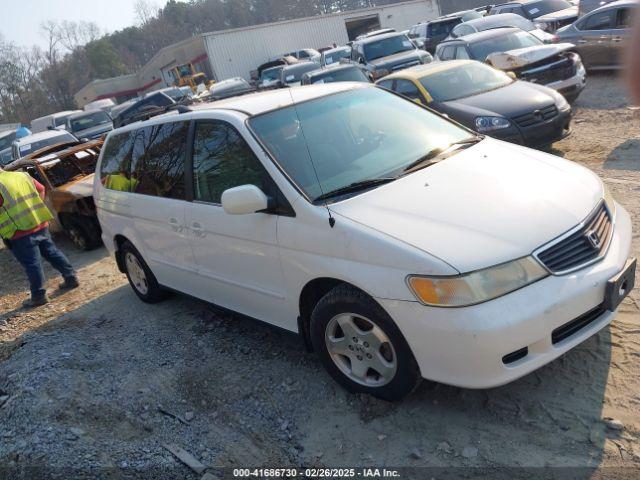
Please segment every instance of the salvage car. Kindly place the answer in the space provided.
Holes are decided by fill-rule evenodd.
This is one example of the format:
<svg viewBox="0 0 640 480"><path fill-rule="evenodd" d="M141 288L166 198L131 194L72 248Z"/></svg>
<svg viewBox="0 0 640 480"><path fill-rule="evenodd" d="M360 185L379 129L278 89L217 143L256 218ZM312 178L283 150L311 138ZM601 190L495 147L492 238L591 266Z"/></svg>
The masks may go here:
<svg viewBox="0 0 640 480"><path fill-rule="evenodd" d="M561 94L544 86L516 80L501 71L479 62L468 60L455 60L413 67L387 76L376 83L381 86L431 108L476 131L502 140L537 148L545 148L570 134L571 107Z"/></svg>
<svg viewBox="0 0 640 480"><path fill-rule="evenodd" d="M217 100L245 94L255 90L248 82L241 77L236 77L229 79L223 80L214 84L209 90L210 95L212 99Z"/></svg>
<svg viewBox="0 0 640 480"><path fill-rule="evenodd" d="M50 227L53 232L62 231L68 236L76 248L83 250L91 250L101 245L101 231L97 219L93 197L93 183L95 168L104 141L101 139L84 143L73 141L66 142L40 149L6 166L7 170L23 170L45 186L45 202L55 217Z"/></svg>
<svg viewBox="0 0 640 480"><path fill-rule="evenodd" d="M481 17L481 14L473 10L452 13L432 20L415 25L410 30L408 36L415 42L417 42L419 47L424 49L431 54L435 54L436 49L439 44L449 36L454 27L467 20Z"/></svg>
<svg viewBox="0 0 640 480"><path fill-rule="evenodd" d="M101 110L94 110L92 111L85 111L81 113L75 114L67 118L66 125L66 130L75 136L80 139L92 140L100 137L109 131L113 129L113 123L111 117L105 112Z"/></svg>
<svg viewBox="0 0 640 480"><path fill-rule="evenodd" d="M17 159L21 158L46 147L62 143L73 142L77 142L78 140L74 135L64 130L47 130L22 137L13 141L12 146L12 155L13 159Z"/></svg>
<svg viewBox="0 0 640 480"><path fill-rule="evenodd" d="M519 79L544 85L560 92L571 103L575 101L586 85L586 71L580 57L575 51L575 45L568 43L544 44L534 36L517 28L501 28L475 33L441 43L435 53L440 60L463 59L472 59L484 62L502 70L513 72Z"/></svg>
<svg viewBox="0 0 640 480"><path fill-rule="evenodd" d="M306 73L319 69L319 65L314 62L301 62L296 64L284 66L280 73L280 78L277 84L278 87L285 87L300 86L302 76Z"/></svg>
<svg viewBox="0 0 640 480"><path fill-rule="evenodd" d="M309 72L304 74L301 78L301 84L304 85L349 81L350 82L361 82L370 83L371 79L368 73L365 73L361 67L353 64L334 64L334 65Z"/></svg>
<svg viewBox="0 0 640 480"><path fill-rule="evenodd" d="M560 27L573 23L578 17L578 6L575 5L565 0L525 0L523 1L515 1L495 6L490 10L489 15L493 15L503 13L514 13L522 16L532 21L541 29L551 33L555 32Z"/></svg>
<svg viewBox="0 0 640 480"><path fill-rule="evenodd" d="M328 66L334 64L339 63L341 59L348 59L351 54L351 47L347 46L342 47L338 47L327 50L322 53L320 62L321 66Z"/></svg>
<svg viewBox="0 0 640 480"><path fill-rule="evenodd" d="M558 41L571 43L575 45L575 49L580 55L585 65L588 70L617 69L623 68L625 63L624 52L630 40L631 34L632 19L638 11L638 0L619 0L597 9L586 15L576 22L557 31L556 34Z"/></svg>
<svg viewBox="0 0 640 480"><path fill-rule="evenodd" d="M110 132L99 160L93 188L104 242L140 301L159 302L169 288L300 334L333 378L350 390L396 401L414 390L421 377L461 387L488 388L511 382L550 362L606 327L634 285L635 261L629 258L632 236L630 215L614 200L595 173L571 161L480 135L422 106L375 86L345 82L267 91L194 107L193 112L156 118ZM119 175L123 182L108 182L111 175Z"/></svg>
<svg viewBox="0 0 640 480"><path fill-rule="evenodd" d="M135 102L123 110L119 112L117 116L113 117L113 125L117 128L131 123L148 119L154 116L162 114L172 110L180 110L181 107L188 108L184 105L178 103L165 93L161 91L156 91L147 95L142 99Z"/></svg>
<svg viewBox="0 0 640 480"><path fill-rule="evenodd" d="M386 33L356 41L352 44L351 61L364 66L374 80L394 71L420 64L432 62L433 58L428 52L418 49L407 35L399 33Z"/></svg>
<svg viewBox="0 0 640 480"><path fill-rule="evenodd" d="M551 43L557 40L555 36L539 28L530 21L519 15L511 13L504 13L475 19L461 23L454 28L447 39L452 39L475 33L482 31L505 27L511 27L518 28L533 35L544 43Z"/></svg>

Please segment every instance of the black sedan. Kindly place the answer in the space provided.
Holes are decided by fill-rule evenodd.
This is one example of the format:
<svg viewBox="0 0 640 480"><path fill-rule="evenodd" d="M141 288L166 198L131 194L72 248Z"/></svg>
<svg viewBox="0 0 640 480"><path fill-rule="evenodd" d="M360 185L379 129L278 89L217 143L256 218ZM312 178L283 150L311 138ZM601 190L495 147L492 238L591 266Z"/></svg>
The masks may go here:
<svg viewBox="0 0 640 480"><path fill-rule="evenodd" d="M427 106L476 131L499 139L532 147L545 147L568 135L571 117L571 107L562 95L551 89L537 84L516 80L506 73L479 62L467 60L455 60L424 65L392 74L378 81L378 85L403 95L412 100Z"/></svg>

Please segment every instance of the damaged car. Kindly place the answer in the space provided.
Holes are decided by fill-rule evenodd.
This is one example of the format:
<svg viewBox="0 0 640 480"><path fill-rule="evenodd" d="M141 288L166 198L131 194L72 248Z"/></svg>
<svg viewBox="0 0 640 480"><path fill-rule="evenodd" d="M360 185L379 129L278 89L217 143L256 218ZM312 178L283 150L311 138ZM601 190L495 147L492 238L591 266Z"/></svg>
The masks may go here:
<svg viewBox="0 0 640 480"><path fill-rule="evenodd" d="M517 28L501 28L493 30L489 30L468 35L441 43L435 53L440 60L471 59L485 62L498 69L512 73L519 79L546 86L561 93L571 103L576 100L586 85L586 71L580 56L575 50L575 46L569 43L545 44L533 35Z"/></svg>
<svg viewBox="0 0 640 480"><path fill-rule="evenodd" d="M20 170L27 173L45 186L45 203L55 217L50 226L52 232L64 232L79 250L91 250L101 245L101 230L97 219L95 205L93 199L93 181L96 164L104 141L100 139L85 143L73 142L64 142L38 150L6 166L5 170L14 171Z"/></svg>

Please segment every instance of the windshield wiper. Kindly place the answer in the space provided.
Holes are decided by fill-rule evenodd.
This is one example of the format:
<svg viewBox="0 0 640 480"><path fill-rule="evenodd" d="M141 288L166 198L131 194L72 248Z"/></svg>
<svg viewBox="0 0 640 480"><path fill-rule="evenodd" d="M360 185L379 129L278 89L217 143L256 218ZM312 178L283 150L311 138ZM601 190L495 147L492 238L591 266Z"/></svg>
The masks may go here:
<svg viewBox="0 0 640 480"><path fill-rule="evenodd" d="M436 148L430 151L405 167L403 171L405 175L438 163L442 159L446 158L444 154L457 150L452 147L466 148L480 142L484 137L479 135L477 136L469 137L465 139L452 143L446 148Z"/></svg>
<svg viewBox="0 0 640 480"><path fill-rule="evenodd" d="M381 177L379 178L374 178L362 180L330 191L319 196L314 199L314 202L325 200L334 197L363 190L384 184L396 180L394 177Z"/></svg>

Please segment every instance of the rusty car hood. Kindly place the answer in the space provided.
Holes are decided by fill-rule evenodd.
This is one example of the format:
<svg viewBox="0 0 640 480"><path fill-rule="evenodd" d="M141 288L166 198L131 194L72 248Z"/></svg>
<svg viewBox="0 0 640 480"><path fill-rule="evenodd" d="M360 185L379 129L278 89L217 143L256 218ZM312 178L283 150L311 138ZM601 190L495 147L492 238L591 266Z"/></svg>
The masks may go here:
<svg viewBox="0 0 640 480"><path fill-rule="evenodd" d="M487 60L491 65L502 70L510 70L520 68L540 61L571 49L575 47L572 43L560 43L554 44L535 46L516 49L504 52L496 52L488 55Z"/></svg>
<svg viewBox="0 0 640 480"><path fill-rule="evenodd" d="M61 186L57 187L55 190L58 192L64 192L72 195L79 198L87 197L91 197L93 194L93 184L94 174L90 174Z"/></svg>

